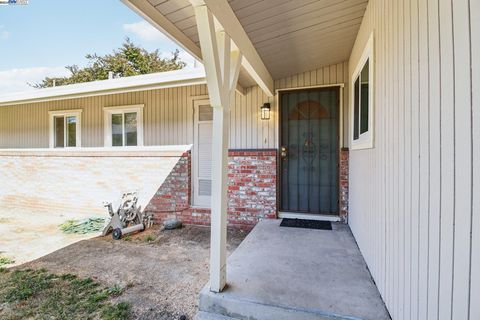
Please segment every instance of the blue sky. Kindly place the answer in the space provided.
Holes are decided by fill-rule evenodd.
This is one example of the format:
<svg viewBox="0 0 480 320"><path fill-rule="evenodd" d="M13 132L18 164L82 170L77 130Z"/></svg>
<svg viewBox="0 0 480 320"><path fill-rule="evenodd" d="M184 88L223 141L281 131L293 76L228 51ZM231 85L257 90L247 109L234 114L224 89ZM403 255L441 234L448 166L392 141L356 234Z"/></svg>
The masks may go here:
<svg viewBox="0 0 480 320"><path fill-rule="evenodd" d="M105 54L120 46L127 36L134 42L149 50L158 49L167 56L172 51L179 47L167 38L160 32L151 26L119 0L84 0L80 1L52 0L30 0L28 5L22 6L18 5L0 6L0 94L16 91L33 90L26 83L32 83L37 82L45 76L66 75L64 66L75 64L82 66L86 64L85 54L90 53ZM193 58L182 50L181 58L189 64L193 64Z"/></svg>

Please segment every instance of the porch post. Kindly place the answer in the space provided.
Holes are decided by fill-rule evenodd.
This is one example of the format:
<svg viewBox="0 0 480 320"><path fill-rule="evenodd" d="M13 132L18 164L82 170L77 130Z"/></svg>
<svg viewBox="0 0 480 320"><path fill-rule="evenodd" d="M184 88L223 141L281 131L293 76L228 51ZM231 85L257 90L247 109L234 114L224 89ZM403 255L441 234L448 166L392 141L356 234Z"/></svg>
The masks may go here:
<svg viewBox="0 0 480 320"><path fill-rule="evenodd" d="M230 112L230 101L235 92L242 57L239 51L231 49L232 44L229 36L219 25L215 25L214 18L206 5L200 2L193 1L203 60L205 68L210 101L213 108L212 168L211 224L210 271L210 290L214 292L221 292L226 284L226 247L227 225L227 198L228 178L227 174Z"/></svg>

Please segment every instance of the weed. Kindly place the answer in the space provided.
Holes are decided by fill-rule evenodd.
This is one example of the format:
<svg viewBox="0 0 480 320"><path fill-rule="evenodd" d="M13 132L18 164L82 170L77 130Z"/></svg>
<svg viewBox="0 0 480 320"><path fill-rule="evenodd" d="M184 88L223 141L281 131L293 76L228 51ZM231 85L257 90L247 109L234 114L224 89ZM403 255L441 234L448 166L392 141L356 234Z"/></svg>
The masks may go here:
<svg viewBox="0 0 480 320"><path fill-rule="evenodd" d="M155 237L152 235L150 234L144 237L144 242L151 242L155 240Z"/></svg>
<svg viewBox="0 0 480 320"><path fill-rule="evenodd" d="M109 306L102 311L102 319L107 320L118 320L129 319L131 312L131 307L128 303L124 302L117 303L119 304Z"/></svg>
<svg viewBox="0 0 480 320"><path fill-rule="evenodd" d="M108 292L110 296L116 297L121 295L125 289L125 287L119 284L115 284L115 285L107 289Z"/></svg>
<svg viewBox="0 0 480 320"><path fill-rule="evenodd" d="M16 262L12 259L8 257L2 256L0 256L0 267L1 267L11 264L15 263Z"/></svg>

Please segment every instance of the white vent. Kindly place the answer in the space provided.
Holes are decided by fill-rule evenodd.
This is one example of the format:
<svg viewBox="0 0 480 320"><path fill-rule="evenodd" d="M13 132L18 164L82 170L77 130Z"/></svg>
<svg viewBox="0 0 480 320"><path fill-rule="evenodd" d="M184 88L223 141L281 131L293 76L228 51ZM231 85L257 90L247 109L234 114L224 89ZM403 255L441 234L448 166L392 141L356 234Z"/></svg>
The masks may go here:
<svg viewBox="0 0 480 320"><path fill-rule="evenodd" d="M199 121L212 121L213 119L213 109L211 106L207 105L203 105L199 106Z"/></svg>
<svg viewBox="0 0 480 320"><path fill-rule="evenodd" d="M212 182L211 180L207 180L199 179L198 184L198 189L199 187L198 194L201 196L211 196L211 186Z"/></svg>

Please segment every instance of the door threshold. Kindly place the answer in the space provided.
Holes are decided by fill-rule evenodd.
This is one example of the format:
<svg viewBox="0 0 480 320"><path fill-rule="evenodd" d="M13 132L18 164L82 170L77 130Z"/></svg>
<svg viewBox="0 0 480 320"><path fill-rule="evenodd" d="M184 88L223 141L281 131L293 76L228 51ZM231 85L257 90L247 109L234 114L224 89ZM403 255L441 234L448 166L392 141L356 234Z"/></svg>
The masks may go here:
<svg viewBox="0 0 480 320"><path fill-rule="evenodd" d="M315 214L305 214L299 213L283 212L279 212L278 215L279 218L300 219L326 221L337 222L341 221L341 218L337 215Z"/></svg>

